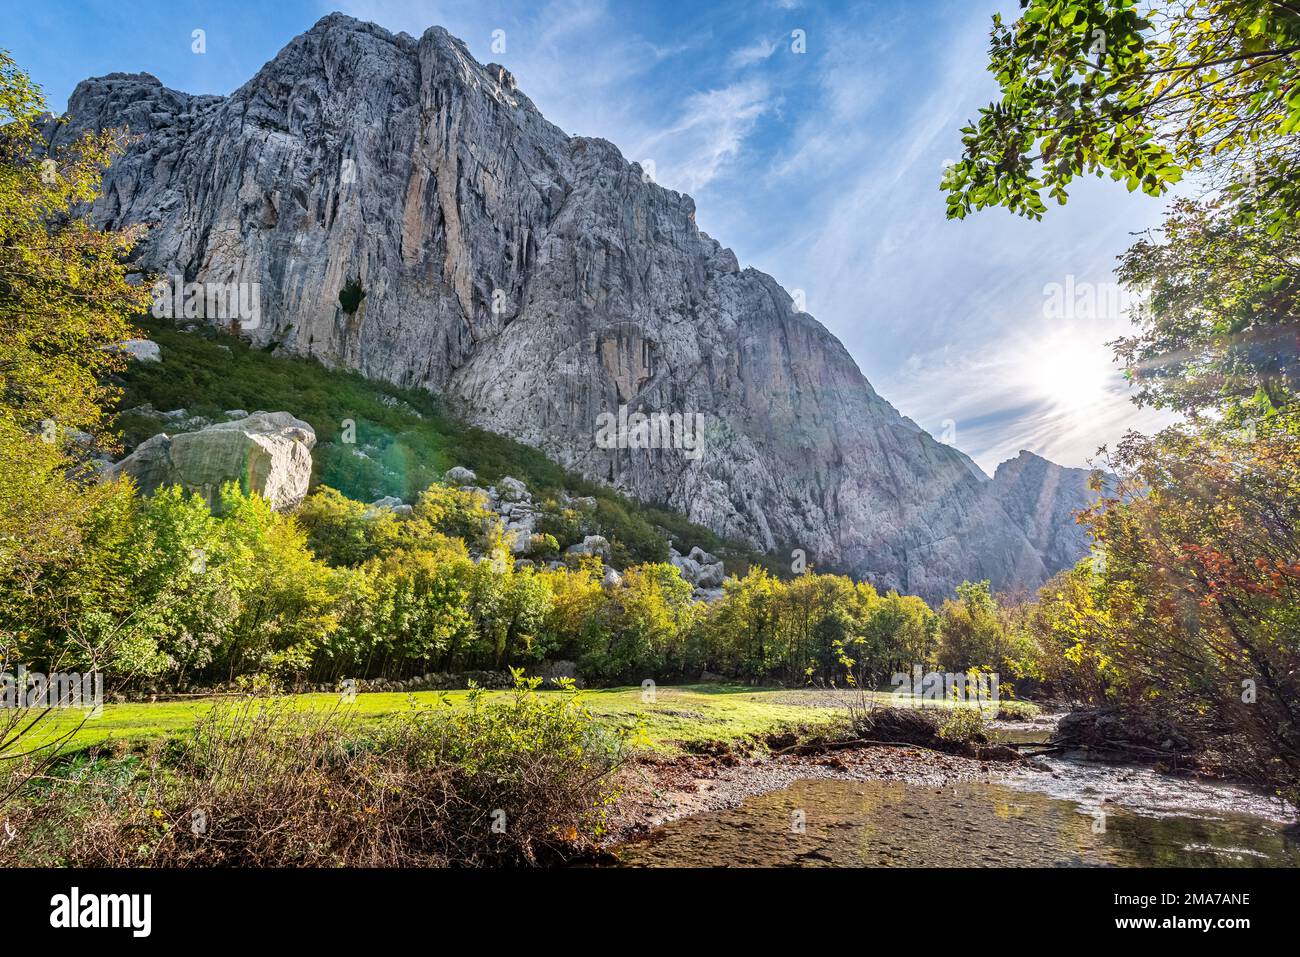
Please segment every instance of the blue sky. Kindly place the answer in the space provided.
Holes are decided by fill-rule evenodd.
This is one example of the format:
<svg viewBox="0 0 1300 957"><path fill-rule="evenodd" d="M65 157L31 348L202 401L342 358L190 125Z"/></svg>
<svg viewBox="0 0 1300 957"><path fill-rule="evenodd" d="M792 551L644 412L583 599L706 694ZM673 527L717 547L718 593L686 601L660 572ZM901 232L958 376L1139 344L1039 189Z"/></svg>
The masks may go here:
<svg viewBox="0 0 1300 957"><path fill-rule="evenodd" d="M327 11L337 10L415 35L438 23L463 39L479 60L503 62L546 116L568 132L607 137L631 160L652 161L658 182L695 197L700 227L791 290L802 290L809 310L843 341L877 391L929 431L967 451L987 470L1025 448L1068 465L1085 465L1099 445L1117 440L1127 428L1152 429L1163 420L1135 409L1104 345L1128 326L1109 285L1114 261L1135 232L1157 224L1164 204L1108 182L1087 182L1074 191L1071 204L1035 224L992 209L959 223L946 221L938 183L943 165L960 154L959 127L996 93L985 64L990 16L999 9L1012 16L1017 4L995 0L754 0L715 2L340 0L227 0L218 4L182 0L47 0L7 20L1 42L45 89L51 108L61 111L79 79L116 71L146 71L187 92L228 94ZM1067 282L1109 304L1109 308L1054 310L1044 290ZM205 30L206 53L192 52L192 31ZM494 31L504 31L505 51L493 52ZM802 31L806 52L796 52L795 31Z"/></svg>

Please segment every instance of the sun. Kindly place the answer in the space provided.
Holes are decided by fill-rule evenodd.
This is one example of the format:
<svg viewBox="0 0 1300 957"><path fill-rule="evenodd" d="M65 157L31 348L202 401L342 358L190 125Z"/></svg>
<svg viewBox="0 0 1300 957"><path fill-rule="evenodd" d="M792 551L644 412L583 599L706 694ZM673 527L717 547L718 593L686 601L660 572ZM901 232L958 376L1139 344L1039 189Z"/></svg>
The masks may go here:
<svg viewBox="0 0 1300 957"><path fill-rule="evenodd" d="M1102 342L1082 341L1077 337L1056 334L1036 345L1025 358L1030 388L1038 398L1046 400L1059 410L1076 412L1096 406L1104 401L1117 374L1108 350Z"/></svg>

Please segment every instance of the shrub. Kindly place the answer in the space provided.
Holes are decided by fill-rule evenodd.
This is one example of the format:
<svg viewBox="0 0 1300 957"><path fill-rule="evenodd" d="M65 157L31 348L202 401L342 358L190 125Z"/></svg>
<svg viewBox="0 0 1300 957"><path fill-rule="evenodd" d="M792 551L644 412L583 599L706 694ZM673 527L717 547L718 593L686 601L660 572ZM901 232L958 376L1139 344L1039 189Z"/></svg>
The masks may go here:
<svg viewBox="0 0 1300 957"><path fill-rule="evenodd" d="M964 745L982 742L985 738L983 713L980 708L957 706L949 710L940 723L938 733L939 737L947 742Z"/></svg>
<svg viewBox="0 0 1300 957"><path fill-rule="evenodd" d="M486 499L480 492L469 492L434 483L419 495L410 519L399 524L403 540L418 543L422 537L434 532L462 539L468 545L486 550L494 531L498 530L501 522L489 507Z"/></svg>
<svg viewBox="0 0 1300 957"><path fill-rule="evenodd" d="M367 736L340 712L299 711L288 701L253 699L213 708L188 739L175 739L132 768L116 763L114 773L66 776L56 789L32 803L42 823L30 829L43 840L33 843L26 833L0 851L0 865L48 860L43 849L54 837L57 861L75 866L416 866L537 864L587 848L603 832L606 812L617 796L612 780L632 733L600 725L568 683L562 693L538 695L539 679L523 679L517 672L515 692L501 700L473 691L466 707L419 708L391 718Z"/></svg>
<svg viewBox="0 0 1300 957"><path fill-rule="evenodd" d="M560 547L558 542L554 536L550 534L541 533L530 535L526 555L531 558L542 558L558 554Z"/></svg>
<svg viewBox="0 0 1300 957"><path fill-rule="evenodd" d="M317 558L331 565L355 566L383 554L396 544L398 533L398 519L391 510L377 510L347 498L333 488L321 485L303 502L296 514L297 523L307 532L309 546Z"/></svg>
<svg viewBox="0 0 1300 957"><path fill-rule="evenodd" d="M566 547L581 541L584 535L584 526L579 513L575 509L554 507L552 502L545 502L535 525L536 533L551 536L557 543L557 547Z"/></svg>
<svg viewBox="0 0 1300 957"><path fill-rule="evenodd" d="M365 292L359 277L348 280L345 284L338 297L340 305L344 312L350 315L355 314L365 296Z"/></svg>

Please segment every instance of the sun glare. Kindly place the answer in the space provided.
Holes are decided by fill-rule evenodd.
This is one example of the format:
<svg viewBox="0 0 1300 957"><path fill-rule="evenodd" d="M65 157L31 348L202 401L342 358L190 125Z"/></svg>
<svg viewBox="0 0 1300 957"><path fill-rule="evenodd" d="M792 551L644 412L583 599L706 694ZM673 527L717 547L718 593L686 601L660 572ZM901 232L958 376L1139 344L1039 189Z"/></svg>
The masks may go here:
<svg viewBox="0 0 1300 957"><path fill-rule="evenodd" d="M1036 396L1047 400L1060 410L1079 411L1095 406L1104 401L1109 387L1117 374L1108 349L1101 342L1083 341L1067 336L1052 336L1032 350L1027 358L1029 382Z"/></svg>

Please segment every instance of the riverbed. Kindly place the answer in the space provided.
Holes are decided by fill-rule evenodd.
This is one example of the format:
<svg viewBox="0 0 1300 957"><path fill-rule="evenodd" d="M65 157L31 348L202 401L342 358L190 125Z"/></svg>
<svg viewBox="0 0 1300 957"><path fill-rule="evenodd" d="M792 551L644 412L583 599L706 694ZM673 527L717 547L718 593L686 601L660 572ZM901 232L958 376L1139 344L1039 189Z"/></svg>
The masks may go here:
<svg viewBox="0 0 1300 957"><path fill-rule="evenodd" d="M1232 784L1164 774L1147 767L1094 763L1071 757L1037 758L1032 767L1001 768L919 751L893 751L878 755L865 751L827 762L728 768L711 777L696 769L688 784L678 783L671 802L679 813L614 849L623 866L710 866L924 867L933 866L1300 867L1300 836L1292 825L1294 810L1283 803ZM764 775L743 798L709 800L720 789L740 787L755 774ZM682 806L684 791L700 794L696 808Z"/></svg>

